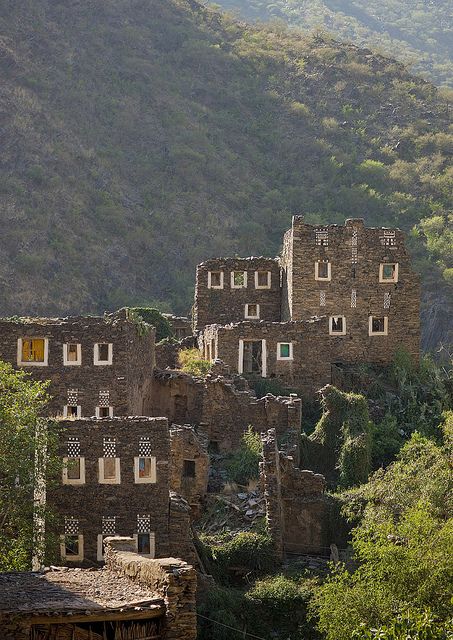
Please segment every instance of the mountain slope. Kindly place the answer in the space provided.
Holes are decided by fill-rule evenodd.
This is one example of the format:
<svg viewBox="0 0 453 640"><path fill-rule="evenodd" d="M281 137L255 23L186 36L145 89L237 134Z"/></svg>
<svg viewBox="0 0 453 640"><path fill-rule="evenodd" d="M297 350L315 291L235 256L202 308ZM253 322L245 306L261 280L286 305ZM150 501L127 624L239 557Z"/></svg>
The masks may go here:
<svg viewBox="0 0 453 640"><path fill-rule="evenodd" d="M238 12L248 20L265 20L280 19L295 27L303 29L322 29L342 40L350 41L359 46L369 47L397 57L401 61L410 65L414 71L440 85L453 86L453 19L450 0L381 0L377 2L370 2L366 0L219 0L218 4L225 9Z"/></svg>
<svg viewBox="0 0 453 640"><path fill-rule="evenodd" d="M367 51L319 38L303 40L298 34L247 27L193 2L148 0L64 1L3 0L0 21L0 126L2 145L0 160L0 310L1 314L97 312L122 305L156 301L167 302L176 312L187 311L191 303L195 263L212 255L276 253L292 213L305 212L309 221L343 222L346 217L363 216L370 225L398 225L407 230L418 224L412 238L414 256L426 282L425 290L444 301L429 322L430 346L441 337L442 318L448 311L448 271L451 241L444 242L451 189L449 109L432 85L410 76L400 64Z"/></svg>

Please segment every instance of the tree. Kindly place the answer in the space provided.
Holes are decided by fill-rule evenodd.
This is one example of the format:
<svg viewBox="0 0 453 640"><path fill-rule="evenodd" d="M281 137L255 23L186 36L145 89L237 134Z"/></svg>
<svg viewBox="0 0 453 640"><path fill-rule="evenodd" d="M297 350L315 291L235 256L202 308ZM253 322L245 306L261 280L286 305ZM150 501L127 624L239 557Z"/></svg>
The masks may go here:
<svg viewBox="0 0 453 640"><path fill-rule="evenodd" d="M14 370L11 365L0 361L0 571L29 569L33 548L33 527L34 491L38 480L36 472L37 468L46 465L48 476L53 476L57 469L56 444L57 435L55 429L48 429L46 420L40 417L48 400L47 383L32 381L27 373ZM39 515L44 518L46 510L43 506L43 511Z"/></svg>

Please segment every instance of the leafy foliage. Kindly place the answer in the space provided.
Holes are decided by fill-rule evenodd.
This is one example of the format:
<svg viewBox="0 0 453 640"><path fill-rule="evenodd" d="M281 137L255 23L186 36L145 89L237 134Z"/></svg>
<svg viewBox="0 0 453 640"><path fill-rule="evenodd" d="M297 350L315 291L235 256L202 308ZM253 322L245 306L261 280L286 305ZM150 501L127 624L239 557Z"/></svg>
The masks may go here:
<svg viewBox="0 0 453 640"><path fill-rule="evenodd" d="M248 481L259 477L259 462L262 457L262 445L260 435L253 430L252 426L249 426L247 430L242 437L240 449L235 452L228 460L226 466L227 473L230 480L241 485L246 485Z"/></svg>
<svg viewBox="0 0 453 640"><path fill-rule="evenodd" d="M279 25L250 27L191 1L113 0L104 3L7 0L2 3L0 69L3 77L5 118L2 167L0 172L1 252L5 262L0 272L11 274L0 287L3 313L39 313L96 312L153 300L153 308L165 301L177 312L186 312L192 300L195 264L208 256L233 254L275 255L293 213L305 212L308 223L343 223L347 216L365 217L368 225L398 226L412 233L410 245L418 267L427 280L425 294L446 292L450 282L448 252L436 242L439 216L447 226L451 199L449 109L434 87L414 77L393 61L317 35L304 37ZM440 336L436 329L432 334L434 347Z"/></svg>
<svg viewBox="0 0 453 640"><path fill-rule="evenodd" d="M56 433L54 428L47 428L47 423L39 417L48 399L46 392L47 384L33 381L22 371L14 371L10 365L0 361L0 571L30 569L33 541L33 494L36 480L35 465L38 456L41 461L46 455L48 477L52 478L58 467L56 455ZM41 517L46 517L46 510L43 508L36 512Z"/></svg>
<svg viewBox="0 0 453 640"><path fill-rule="evenodd" d="M202 377L209 373L211 366L211 362L203 359L201 352L196 348L181 349L178 353L179 364L182 370L192 375Z"/></svg>
<svg viewBox="0 0 453 640"><path fill-rule="evenodd" d="M382 626L378 628L368 629L361 628L353 632L352 637L353 640L450 640L453 636L452 626L453 620L442 622L428 611L417 611L409 610L388 625Z"/></svg>
<svg viewBox="0 0 453 640"><path fill-rule="evenodd" d="M166 338L169 338L173 336L173 331L169 320L157 309L149 307L133 307L129 310L137 314L145 322L155 327L156 331L156 343Z"/></svg>

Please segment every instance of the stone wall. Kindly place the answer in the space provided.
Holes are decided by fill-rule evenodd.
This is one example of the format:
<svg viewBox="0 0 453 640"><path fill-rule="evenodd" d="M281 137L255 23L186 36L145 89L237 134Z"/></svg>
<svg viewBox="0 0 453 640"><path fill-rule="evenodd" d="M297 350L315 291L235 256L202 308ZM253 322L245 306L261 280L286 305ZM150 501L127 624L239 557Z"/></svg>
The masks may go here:
<svg viewBox="0 0 453 640"><path fill-rule="evenodd" d="M325 494L325 478L308 470L301 470L295 466L293 458L278 451L276 433L273 429L262 435L263 447L263 461L260 466L261 479L265 492L267 522L276 547L276 553L281 556L285 552L320 554L325 549L330 533L328 524L329 502Z"/></svg>
<svg viewBox="0 0 453 640"><path fill-rule="evenodd" d="M268 321L280 321L280 272L278 260L269 258L257 257L250 258L218 258L205 261L197 266L194 312L194 328L198 330L209 324L218 323L239 322L245 318L245 304L259 305L259 318ZM257 271L270 273L270 288L256 288L255 273ZM246 272L246 282L242 288L232 288L231 276L232 272ZM208 272L220 272L222 276L222 288L209 288Z"/></svg>
<svg viewBox="0 0 453 640"><path fill-rule="evenodd" d="M170 461L170 489L180 495L187 501L191 508L193 519L201 515L202 507L207 491L209 468L209 456L207 452L207 439L196 433L195 429L188 425L181 426L172 425L170 429L171 454Z"/></svg>
<svg viewBox="0 0 453 640"><path fill-rule="evenodd" d="M109 569L134 581L151 588L164 599L167 610L165 636L166 640L195 640L197 635L196 612L196 593L197 581L195 569L185 562L172 557L158 560L153 560L142 557L133 552L133 540L108 538L106 549L106 562Z"/></svg>
<svg viewBox="0 0 453 640"><path fill-rule="evenodd" d="M186 500L174 492L170 492L170 505L169 552L171 556L181 558L192 564L196 565L196 556L191 523L191 509Z"/></svg>
<svg viewBox="0 0 453 640"><path fill-rule="evenodd" d="M65 532L65 517L77 520L77 533L83 535L84 551L84 562L74 564L88 564L97 563L98 534L111 533L130 536L138 532L138 516L149 516L149 531L154 533L156 557L169 556L169 474L170 444L168 422L165 418L129 417L123 418L86 419L62 421L57 424L62 428L59 453L61 457L73 456L79 446L85 465L85 482L81 484L62 484L48 490L48 501L59 513L61 524L60 534ZM148 455L156 458L156 483L136 483L134 473L134 458L140 455ZM107 454L120 459L120 484L99 484L99 460ZM114 518L114 531L107 530L107 523L102 518ZM114 439L114 445L104 443L104 438Z"/></svg>
<svg viewBox="0 0 453 640"><path fill-rule="evenodd" d="M294 396L285 396L277 397L270 394L259 399L251 392L245 379L239 376L223 376L209 375L204 379L198 379L177 371L155 371L153 394L153 415L167 415L172 422L194 425L207 435L210 445L226 453L238 448L242 437L248 426L252 425L257 432L274 427L277 431L278 437L287 437L292 443L300 431L302 406L300 399Z"/></svg>
<svg viewBox="0 0 453 640"><path fill-rule="evenodd" d="M46 338L48 342L48 366L21 366L37 380L51 380L49 392L52 397L47 410L49 415L62 415L64 408L68 403L68 393L73 391L72 398L81 408L81 416L93 416L100 403L100 391L108 393L108 404L113 407L113 415L146 415L149 410L152 374L155 363L154 348L154 328L150 327L144 332L142 327L128 318L127 309L101 317L39 318L8 319L0 320L0 358L18 368L18 340L25 338ZM94 343L112 343L112 364L94 365ZM66 342L81 345L81 365L63 365L63 346Z"/></svg>

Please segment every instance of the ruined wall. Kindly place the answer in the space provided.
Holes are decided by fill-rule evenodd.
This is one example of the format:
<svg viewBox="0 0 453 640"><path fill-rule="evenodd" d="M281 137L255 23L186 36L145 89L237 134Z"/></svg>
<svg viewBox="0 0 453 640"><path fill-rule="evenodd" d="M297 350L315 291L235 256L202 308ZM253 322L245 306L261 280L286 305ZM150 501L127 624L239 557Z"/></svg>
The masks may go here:
<svg viewBox="0 0 453 640"><path fill-rule="evenodd" d="M191 509L186 500L174 492L170 492L169 549L169 554L173 557L181 558L192 564L196 565L196 556L191 525Z"/></svg>
<svg viewBox="0 0 453 640"><path fill-rule="evenodd" d="M282 277L286 298L282 304L285 319L302 320L315 315L344 316L346 320L346 335L336 337L343 342L338 349L338 357L344 362L390 362L397 347L403 347L417 360L419 356L419 344L420 324L419 316L420 294L419 278L412 268L410 256L405 246L404 233L397 229L366 228L362 219L348 219L344 226L328 225L322 227L305 224L301 216L294 216L291 232L285 236L285 248L281 261L283 272ZM388 335L369 336L369 316L384 316L388 318ZM398 264L397 282L386 281L380 282L380 264ZM330 280L315 280L315 265L317 261L328 262L330 273Z"/></svg>
<svg viewBox="0 0 453 640"><path fill-rule="evenodd" d="M198 330L209 324L217 323L224 324L231 322L239 322L245 318L245 306L252 304L259 305L259 319L267 321L280 321L280 272L278 260L269 258L253 258L219 258L208 260L197 266L194 314L194 328ZM246 281L240 289L232 287L232 272L246 272ZM210 287L209 272L222 273L219 288ZM268 288L266 283L261 285L256 280L255 272L270 272Z"/></svg>
<svg viewBox="0 0 453 640"><path fill-rule="evenodd" d="M83 419L58 422L62 429L59 452L61 457L83 457L85 466L84 484L62 484L48 490L48 501L59 514L61 523L60 534L68 533L65 517L77 520L74 533L83 535L84 553L84 564L97 563L98 535L107 533L130 536L139 532L138 516L148 516L148 531L154 533L156 556L163 557L169 555L169 474L170 444L168 423L165 418L128 417L124 418ZM134 458L147 455L155 458L155 483L137 483L134 471ZM107 456L119 458L120 480L119 484L100 484L99 459ZM146 526L142 520L141 533L145 532ZM114 519L108 522L102 518ZM104 438L110 439L105 443Z"/></svg>
<svg viewBox="0 0 453 640"><path fill-rule="evenodd" d="M165 636L166 640L195 640L197 634L196 613L196 589L197 585L196 572L192 566L173 557L159 560L153 560L142 557L133 552L133 540L109 538L106 551L106 561L108 568L121 575L125 575L131 580L151 588L164 599L167 611Z"/></svg>
<svg viewBox="0 0 453 640"><path fill-rule="evenodd" d="M100 403L100 391L108 393L107 404L113 407L113 415L142 415L148 404L151 387L151 373L154 367L154 329L150 326L148 332L140 334L140 327L133 321L127 319L127 310L120 311L103 317L75 317L56 319L24 319L0 320L0 359L26 371L36 380L51 380L49 392L52 397L47 410L49 415L62 415L64 406L68 404L68 391L77 392L70 394L71 400L81 407L81 416L93 416ZM46 366L18 366L18 340L25 338L48 338L48 362ZM112 343L112 364L94 365L94 343ZM63 346L66 342L80 345L81 365L64 365Z"/></svg>
<svg viewBox="0 0 453 640"><path fill-rule="evenodd" d="M275 430L270 430L262 435L263 447L263 461L261 465L262 482L265 488L266 514L268 525L276 546L276 551L279 555L284 552L310 553L319 554L324 550L329 533L328 524L328 515L329 505L325 493L325 478L308 470L302 470L296 467L292 458L278 451Z"/></svg>
<svg viewBox="0 0 453 640"><path fill-rule="evenodd" d="M168 340L164 340L156 344L155 350L156 354L156 367L160 369L165 369L167 368L174 369L179 366L178 359L179 353L181 349L187 349L195 347L197 343L195 336L190 335L176 342Z"/></svg>
<svg viewBox="0 0 453 640"><path fill-rule="evenodd" d="M196 518L201 515L202 505L207 492L209 468L209 456L207 452L207 438L197 434L194 428L187 425L182 426L172 425L170 429L171 454L170 461L170 489L184 498L191 507L192 517Z"/></svg>

